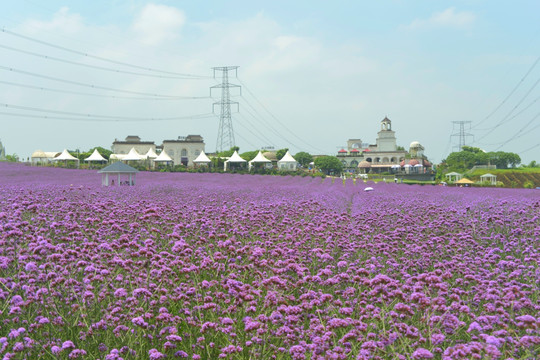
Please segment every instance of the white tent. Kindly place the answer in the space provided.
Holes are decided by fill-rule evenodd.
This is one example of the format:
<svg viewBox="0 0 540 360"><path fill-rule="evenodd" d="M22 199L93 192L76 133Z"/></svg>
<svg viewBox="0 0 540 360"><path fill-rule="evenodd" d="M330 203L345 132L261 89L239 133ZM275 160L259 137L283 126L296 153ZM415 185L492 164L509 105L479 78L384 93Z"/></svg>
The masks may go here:
<svg viewBox="0 0 540 360"><path fill-rule="evenodd" d="M195 160L193 160L193 163L203 165L208 165L212 162L211 161L205 153L206 152L202 151L201 152Z"/></svg>
<svg viewBox="0 0 540 360"><path fill-rule="evenodd" d="M287 170L292 171L296 170L298 166L298 162L293 158L289 151L287 151L283 158L277 162L278 168L280 170Z"/></svg>
<svg viewBox="0 0 540 360"><path fill-rule="evenodd" d="M229 164L229 167L231 163L241 164L248 162L245 159L241 158L237 151L235 151L231 157L227 160L224 163L224 170L226 171Z"/></svg>
<svg viewBox="0 0 540 360"><path fill-rule="evenodd" d="M165 153L167 152L163 151L152 161L157 162L171 163L174 161Z"/></svg>
<svg viewBox="0 0 540 360"><path fill-rule="evenodd" d="M91 161L100 162L107 161L98 151L97 149L94 149L93 153L88 157L84 160L87 161Z"/></svg>
<svg viewBox="0 0 540 360"><path fill-rule="evenodd" d="M62 153L53 159L53 161L64 161L65 164L67 164L67 160L68 161L72 160L77 161L77 165L78 167L80 162L79 159L71 155L67 150L68 149L64 149Z"/></svg>
<svg viewBox="0 0 540 360"><path fill-rule="evenodd" d="M123 157L122 161L139 161L145 158L139 154L136 149L132 147L128 154L124 157Z"/></svg>
<svg viewBox="0 0 540 360"><path fill-rule="evenodd" d="M158 157L158 156L151 147L144 156L143 154L143 158L152 160Z"/></svg>
<svg viewBox="0 0 540 360"><path fill-rule="evenodd" d="M268 159L261 153L263 152L259 151L255 158L250 161L249 162L249 169L251 169L254 165L252 164L256 163L260 163L264 164L264 168L268 168L270 164L270 168L271 166L272 161Z"/></svg>

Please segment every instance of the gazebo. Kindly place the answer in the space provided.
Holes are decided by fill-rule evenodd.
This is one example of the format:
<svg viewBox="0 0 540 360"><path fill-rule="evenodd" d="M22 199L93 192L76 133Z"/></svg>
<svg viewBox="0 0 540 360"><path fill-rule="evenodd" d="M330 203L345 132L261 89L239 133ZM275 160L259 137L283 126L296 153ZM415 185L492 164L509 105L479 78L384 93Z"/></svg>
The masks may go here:
<svg viewBox="0 0 540 360"><path fill-rule="evenodd" d="M358 169L362 172L360 173L365 174L369 172L371 167L371 163L367 161L363 160L358 165Z"/></svg>
<svg viewBox="0 0 540 360"><path fill-rule="evenodd" d="M201 165L206 166L210 165L211 161L205 153L206 152L202 151L201 152L195 160L193 160L193 163L197 165Z"/></svg>
<svg viewBox="0 0 540 360"><path fill-rule="evenodd" d="M99 153L97 149L94 149L93 153L83 161L90 162L94 162L103 163L108 161Z"/></svg>
<svg viewBox="0 0 540 360"><path fill-rule="evenodd" d="M228 166L230 169L231 164L237 164L240 166L242 166L242 164L248 163L247 162L245 159L241 158L237 151L235 151L231 157L227 160L224 163L224 171L226 171Z"/></svg>
<svg viewBox="0 0 540 360"><path fill-rule="evenodd" d="M297 170L298 164L298 163L293 157L288 150L285 155L277 162L278 168L280 170L284 170L293 171Z"/></svg>
<svg viewBox="0 0 540 360"><path fill-rule="evenodd" d="M64 161L65 165L67 165L67 161L76 161L77 163L77 167L79 167L80 161L79 159L71 155L67 150L68 149L64 149L62 153L53 159L53 161Z"/></svg>
<svg viewBox="0 0 540 360"><path fill-rule="evenodd" d="M263 164L261 165L265 168L271 167L272 166L272 162L263 155L261 151L259 151L255 158L250 161L249 162L249 169L252 170L250 169L256 165L254 164Z"/></svg>
<svg viewBox="0 0 540 360"><path fill-rule="evenodd" d="M445 175L448 182L456 182L463 178L462 174L455 172L451 172Z"/></svg>
<svg viewBox="0 0 540 360"><path fill-rule="evenodd" d="M480 177L481 182L488 182L492 185L496 185L497 182L496 177L497 179L496 175L495 175L488 173L481 176Z"/></svg>
<svg viewBox="0 0 540 360"><path fill-rule="evenodd" d="M109 186L109 174L112 178L111 181L111 185L115 185L114 174L117 180L116 185L126 185L131 186L135 185L135 176L138 170L128 165L121 162L116 162L98 171L98 173L102 173L102 186ZM123 177L124 179L127 175L128 180L122 180Z"/></svg>

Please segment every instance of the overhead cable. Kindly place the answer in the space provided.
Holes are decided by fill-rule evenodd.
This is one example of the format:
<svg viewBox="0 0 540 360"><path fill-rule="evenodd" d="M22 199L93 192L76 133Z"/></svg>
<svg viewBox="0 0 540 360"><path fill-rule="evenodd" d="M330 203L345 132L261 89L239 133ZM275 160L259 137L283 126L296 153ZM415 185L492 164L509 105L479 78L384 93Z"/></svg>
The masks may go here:
<svg viewBox="0 0 540 360"><path fill-rule="evenodd" d="M6 49L46 59L83 67L122 74L134 75L141 76L158 78L169 79L198 79L208 79L206 78L196 78L189 76L178 76L164 75L135 72L116 69L82 63L73 61L50 56L16 48L4 45L0 45L0 48Z"/></svg>
<svg viewBox="0 0 540 360"><path fill-rule="evenodd" d="M66 47L50 43L27 36L11 31L1 28L0 32L24 39L30 41L65 51L86 57L91 58L97 59L102 61L116 64L138 69L143 70L159 73L177 76L208 79L212 77L209 76L196 75L190 74L173 72L169 71L161 70L149 67L141 66L119 61L106 58L71 49Z"/></svg>
<svg viewBox="0 0 540 360"><path fill-rule="evenodd" d="M27 75L56 81L89 88L98 89L131 94L165 98L183 98L180 96L170 95L166 95L151 93L140 92L125 90L111 88L109 87L101 86L73 81L35 73L4 66L0 66L0 69L12 72L19 73Z"/></svg>
<svg viewBox="0 0 540 360"><path fill-rule="evenodd" d="M536 60L531 66L526 73L502 102L489 114L483 119L471 128L473 128L474 129L488 119L502 107L506 102L514 93L529 75L539 62L540 60L540 55Z"/></svg>
<svg viewBox="0 0 540 360"><path fill-rule="evenodd" d="M100 119L114 119L118 120L141 121L159 121L176 120L186 118L184 117L165 117L161 118L155 117L130 117L120 116L100 115L79 113L47 109L24 106L13 105L11 104L0 103L0 107L22 110L48 113L66 115L76 116L85 118ZM201 114L205 116L208 114Z"/></svg>
<svg viewBox="0 0 540 360"><path fill-rule="evenodd" d="M196 99L210 99L210 96L192 97L186 96L168 97L164 98L148 97L120 96L88 93L71 91L51 88L38 86L5 81L0 80L0 84L3 84L27 88L43 91L62 93L74 95L79 95L97 97L106 98L121 99L144 100L148 101L165 100L171 100Z"/></svg>

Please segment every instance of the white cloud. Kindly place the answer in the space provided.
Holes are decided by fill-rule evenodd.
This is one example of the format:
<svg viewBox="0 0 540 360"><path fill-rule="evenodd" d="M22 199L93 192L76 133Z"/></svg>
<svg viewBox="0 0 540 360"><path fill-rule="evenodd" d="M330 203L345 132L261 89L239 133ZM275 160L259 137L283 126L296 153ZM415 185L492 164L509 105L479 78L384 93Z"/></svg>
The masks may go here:
<svg viewBox="0 0 540 360"><path fill-rule="evenodd" d="M50 21L43 21L31 19L22 24L21 28L26 29L30 33L39 33L43 31L57 31L72 34L80 31L83 26L82 17L78 14L74 14L70 12L68 7L63 7L55 13Z"/></svg>
<svg viewBox="0 0 540 360"><path fill-rule="evenodd" d="M474 13L466 11L456 12L455 7L451 7L441 12L437 12L433 13L431 17L427 19L415 19L406 27L411 29L426 28L441 27L460 28L464 28L469 26L475 21L475 17Z"/></svg>
<svg viewBox="0 0 540 360"><path fill-rule="evenodd" d="M177 8L163 5L151 4L147 4L141 11L136 18L132 26L133 29L140 37L139 41L144 44L149 45L158 45L166 41L174 40L178 36L179 32L186 20L184 13Z"/></svg>

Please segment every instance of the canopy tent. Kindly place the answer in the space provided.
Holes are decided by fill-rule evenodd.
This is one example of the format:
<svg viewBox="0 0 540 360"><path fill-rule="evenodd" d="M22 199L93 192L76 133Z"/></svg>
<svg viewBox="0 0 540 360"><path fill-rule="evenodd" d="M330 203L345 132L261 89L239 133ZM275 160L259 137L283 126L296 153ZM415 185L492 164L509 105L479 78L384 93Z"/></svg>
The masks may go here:
<svg viewBox="0 0 540 360"><path fill-rule="evenodd" d="M160 162L168 164L172 164L173 162L173 161L169 155L164 151L163 151L154 159L152 160L155 162Z"/></svg>
<svg viewBox="0 0 540 360"><path fill-rule="evenodd" d="M135 185L135 175L138 171L138 170L128 165L121 162L116 162L102 169L97 172L102 174L102 186L109 186L109 175L116 175L117 180L116 185L126 185L131 186ZM128 180L122 181L122 175L128 175ZM111 185L115 185L114 179L111 180Z"/></svg>
<svg viewBox="0 0 540 360"><path fill-rule="evenodd" d="M141 156L134 147L132 147L128 154L120 160L125 161L139 161L144 159L144 156Z"/></svg>
<svg viewBox="0 0 540 360"><path fill-rule="evenodd" d="M238 164L241 166L247 162L245 159L241 158L237 151L234 151L233 155L227 160L224 163L224 170L226 171L228 166L230 169L231 164Z"/></svg>
<svg viewBox="0 0 540 360"><path fill-rule="evenodd" d="M65 164L67 164L67 161L77 161L77 165L78 167L80 162L79 159L71 155L67 150L68 149L64 149L61 154L54 158L53 161L64 161Z"/></svg>
<svg viewBox="0 0 540 360"><path fill-rule="evenodd" d="M264 168L272 167L271 166L272 162L263 155L261 151L259 151L255 158L250 161L249 162L249 169L251 169L254 165L255 164L263 164Z"/></svg>
<svg viewBox="0 0 540 360"><path fill-rule="evenodd" d="M463 185L468 186L472 184L474 184L474 182L466 178L463 178L455 182L455 184Z"/></svg>
<svg viewBox="0 0 540 360"><path fill-rule="evenodd" d="M94 149L93 153L88 157L85 160L85 161L90 162L106 162L107 160L99 153L97 149Z"/></svg>
<svg viewBox="0 0 540 360"><path fill-rule="evenodd" d="M143 158L152 160L158 157L158 156L151 147L144 156L143 154Z"/></svg>
<svg viewBox="0 0 540 360"><path fill-rule="evenodd" d="M206 152L202 151L201 152L195 160L192 162L198 165L208 165L212 162L211 161L205 153Z"/></svg>
<svg viewBox="0 0 540 360"><path fill-rule="evenodd" d="M488 173L481 176L480 175L480 180L483 182L488 182L492 185L496 185L497 182L496 177L497 179L496 175L495 175Z"/></svg>
<svg viewBox="0 0 540 360"><path fill-rule="evenodd" d="M451 182L455 182L460 180L461 178L462 180L462 174L455 172L451 172L445 175L447 180L447 181Z"/></svg>
<svg viewBox="0 0 540 360"><path fill-rule="evenodd" d="M288 150L281 160L280 159L277 163L279 171L280 170L287 170L292 171L297 170L298 164L298 163L292 156Z"/></svg>

